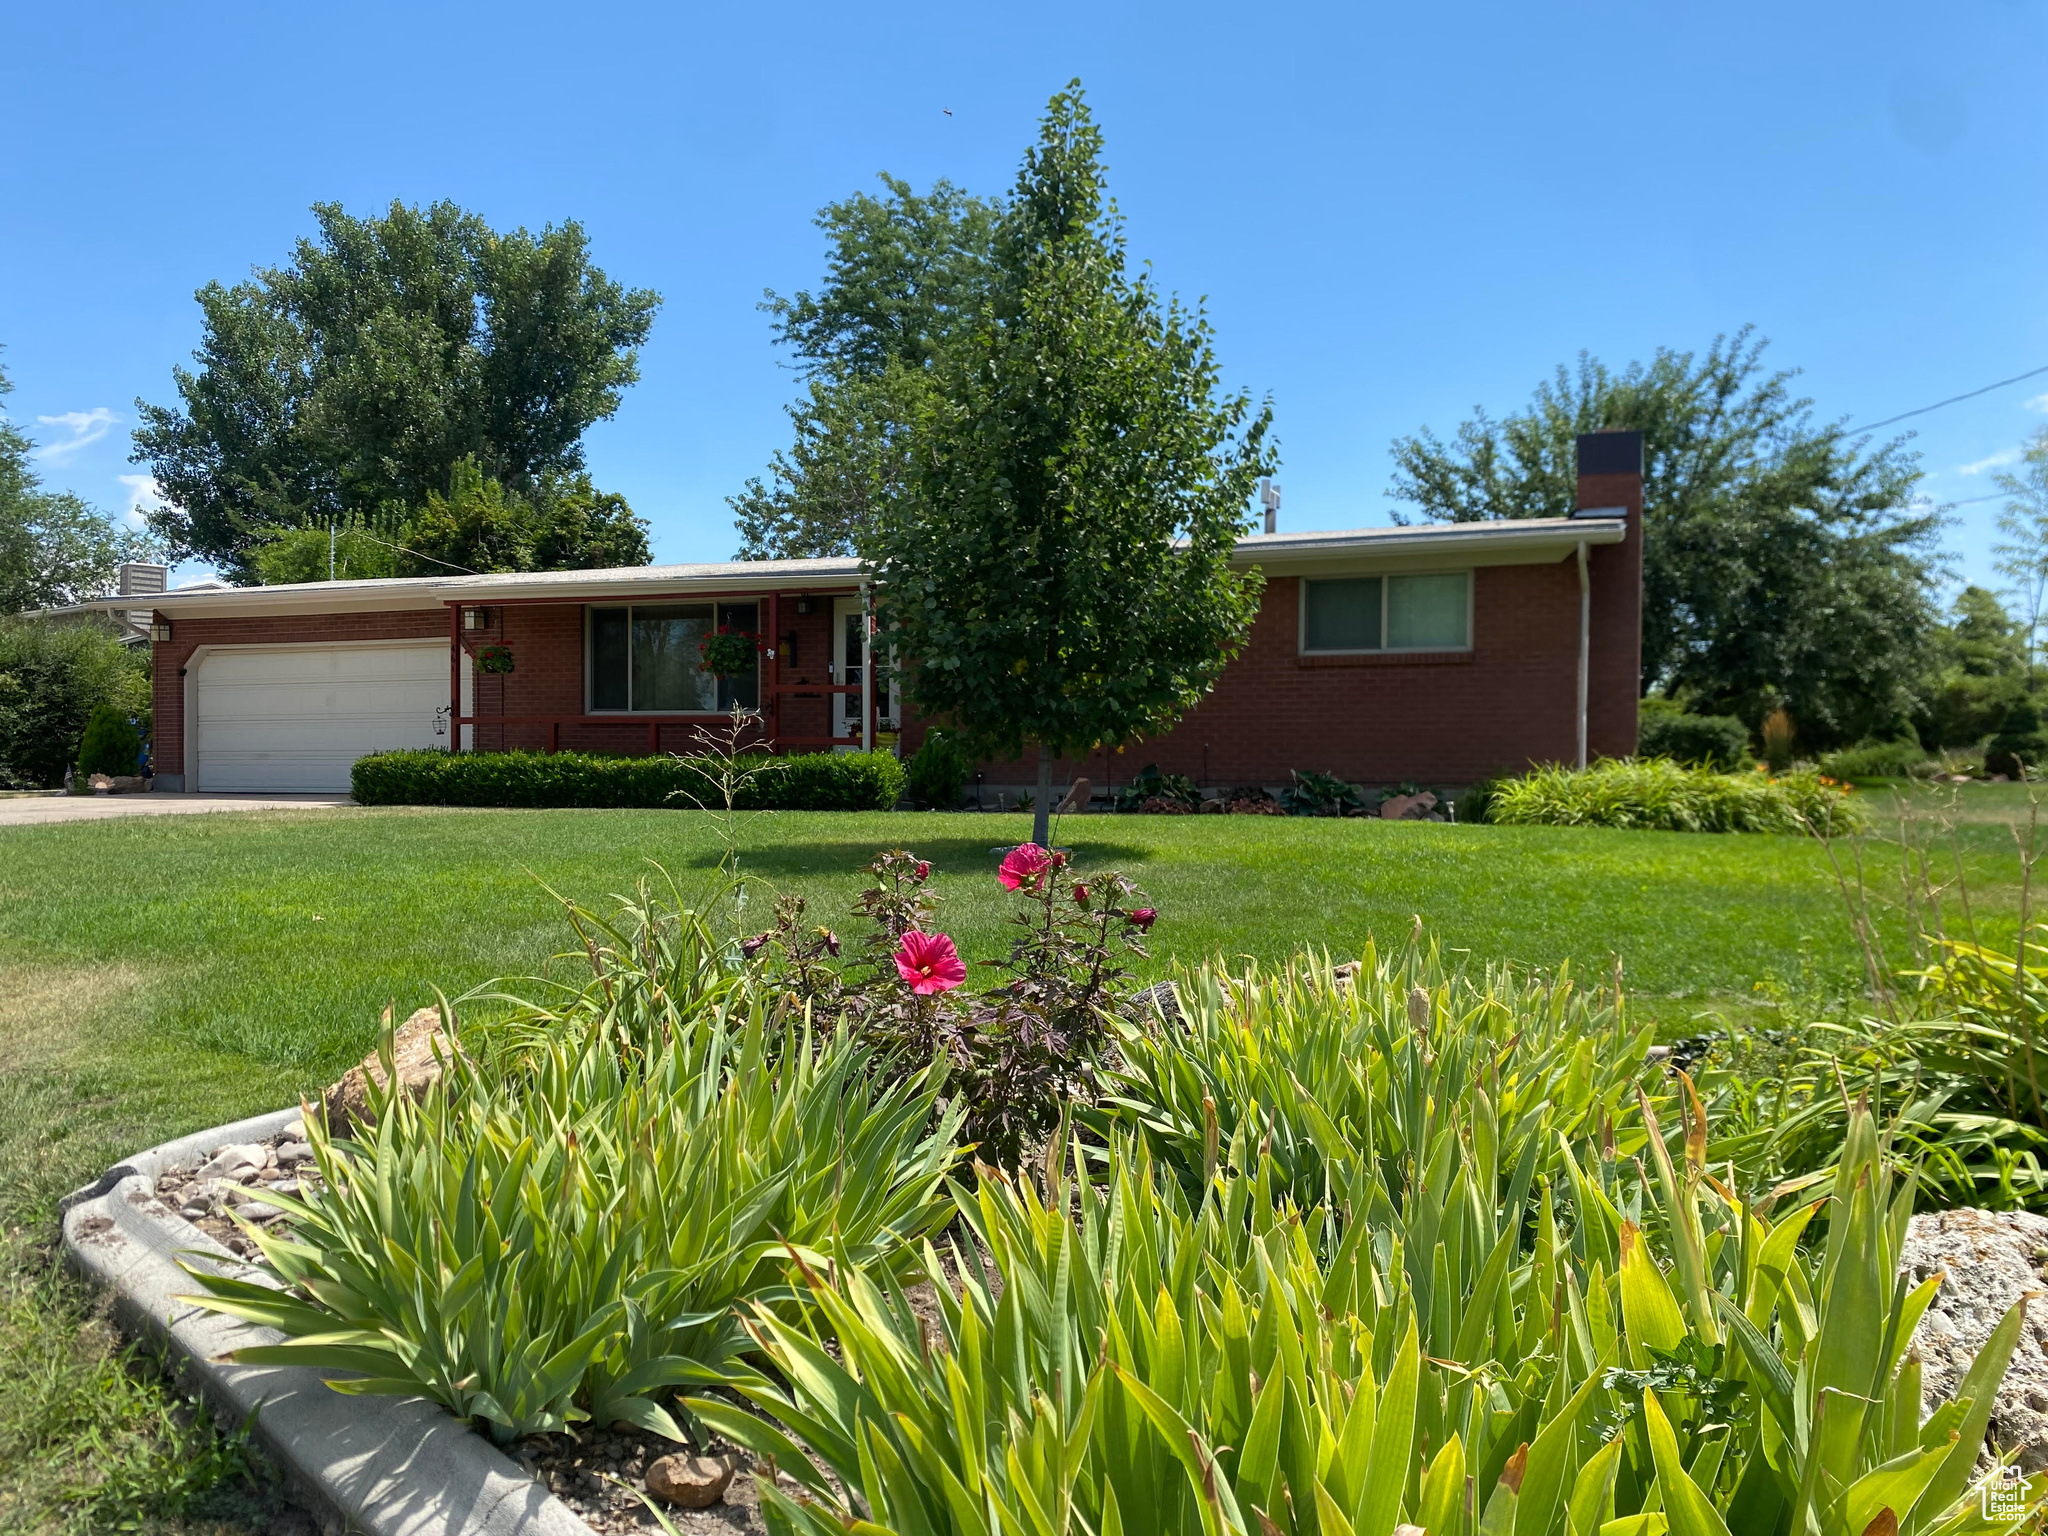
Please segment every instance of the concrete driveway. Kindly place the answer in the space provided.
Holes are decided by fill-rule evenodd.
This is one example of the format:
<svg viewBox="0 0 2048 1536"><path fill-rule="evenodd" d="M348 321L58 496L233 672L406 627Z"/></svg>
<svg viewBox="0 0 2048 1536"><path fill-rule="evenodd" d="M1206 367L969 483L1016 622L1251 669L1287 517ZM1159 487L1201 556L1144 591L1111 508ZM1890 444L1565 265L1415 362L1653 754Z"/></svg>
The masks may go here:
<svg viewBox="0 0 2048 1536"><path fill-rule="evenodd" d="M148 792L107 795L25 795L0 797L0 827L119 817L274 809L327 808L354 804L349 796L337 794L297 794L163 793Z"/></svg>

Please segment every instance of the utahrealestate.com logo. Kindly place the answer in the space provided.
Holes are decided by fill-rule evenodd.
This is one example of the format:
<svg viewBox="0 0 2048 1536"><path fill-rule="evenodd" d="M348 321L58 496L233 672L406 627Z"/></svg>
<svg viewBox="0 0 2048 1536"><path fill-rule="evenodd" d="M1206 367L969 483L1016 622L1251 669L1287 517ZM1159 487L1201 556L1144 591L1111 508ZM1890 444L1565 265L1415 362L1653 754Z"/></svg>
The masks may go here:
<svg viewBox="0 0 2048 1536"><path fill-rule="evenodd" d="M2030 1507L2032 1490L2030 1482L2017 1467L2005 1466L1982 1485L1982 1516L1988 1522L2002 1522L2020 1519L2026 1515Z"/></svg>

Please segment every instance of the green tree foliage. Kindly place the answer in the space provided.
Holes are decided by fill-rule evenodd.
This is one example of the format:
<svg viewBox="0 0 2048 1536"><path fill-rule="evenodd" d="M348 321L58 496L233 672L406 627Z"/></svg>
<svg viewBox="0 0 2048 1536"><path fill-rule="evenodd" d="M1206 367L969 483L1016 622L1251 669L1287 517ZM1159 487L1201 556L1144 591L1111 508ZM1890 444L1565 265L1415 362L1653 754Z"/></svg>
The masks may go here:
<svg viewBox="0 0 2048 1536"><path fill-rule="evenodd" d="M1537 389L1527 409L1497 421L1480 410L1447 445L1428 430L1393 442L1396 470L1389 494L1436 520L1568 516L1576 501L1575 436L1608 427L1641 430L1646 458L1643 688L1689 694L1700 712L1735 714L1754 727L1777 706L1790 709L1805 747L1893 732L1913 712L1935 621L1929 564L1937 519L1907 510L1919 471L1899 440L1872 448L1837 425L1813 423L1810 401L1792 396L1790 371L1765 372L1762 342L1746 328L1698 355L1665 349L1617 374L1586 354Z"/></svg>
<svg viewBox="0 0 2048 1536"><path fill-rule="evenodd" d="M1995 481L2008 500L1997 521L2003 539L1993 547L1998 571L2012 580L2022 619L2025 653L2029 666L2035 662L2043 614L2044 592L2048 592L2048 427L2037 433L2024 451L2022 473L2002 472Z"/></svg>
<svg viewBox="0 0 2048 1536"><path fill-rule="evenodd" d="M994 233L1002 208L941 180L922 196L901 180L884 175L882 197L861 193L822 209L816 221L829 241L826 281L816 295L806 290L788 298L769 292L762 308L772 316L776 342L788 348L805 379L805 397L788 408L795 434L791 449L776 454L766 483L756 476L730 501L741 536L740 558L806 557L854 554L886 502L903 494L909 470L909 434L940 354L982 308L992 278Z"/></svg>
<svg viewBox="0 0 2048 1536"><path fill-rule="evenodd" d="M146 721L150 711L150 679L147 655L121 645L109 624L96 621L68 624L0 617L0 788L49 788L60 784L94 709L105 704L125 719L133 715Z"/></svg>
<svg viewBox="0 0 2048 1536"><path fill-rule="evenodd" d="M1949 622L1939 627L1934 636L1935 673L1922 689L1923 705L1914 722L1920 741L1929 748L1975 745L1996 729L2009 706L2028 690L2025 632L1990 590L1970 585L1956 599Z"/></svg>
<svg viewBox="0 0 2048 1536"><path fill-rule="evenodd" d="M162 550L157 540L141 531L119 529L104 515L73 494L44 490L30 460L32 444L25 434L0 413L0 614L59 605L114 591L119 563L157 558ZM0 405L14 388L4 368L0 367Z"/></svg>
<svg viewBox="0 0 2048 1536"><path fill-rule="evenodd" d="M212 282L197 294L206 327L195 370L175 370L180 406L139 405L134 458L149 464L169 504L155 524L174 544L245 578L254 576L251 550L265 532L421 507L448 485L452 467L467 457L508 490L530 496L550 475L580 472L584 430L616 412L622 390L637 378L637 354L660 300L652 291L624 288L591 263L583 230L575 223L501 235L449 202L421 209L394 203L384 217L353 218L334 203L314 206L319 236L299 242L291 262L231 288Z"/></svg>
<svg viewBox="0 0 2048 1536"><path fill-rule="evenodd" d="M2048 732L2044 732L2040 707L2031 695L2022 693L2007 707L1987 747L1985 763L1987 771L2017 779L2026 776L2026 769L2038 770L2048 759Z"/></svg>
<svg viewBox="0 0 2048 1536"><path fill-rule="evenodd" d="M80 742L77 769L79 775L105 774L112 776L136 774L140 769L141 735L125 713L111 705L103 703L94 708Z"/></svg>
<svg viewBox="0 0 2048 1536"><path fill-rule="evenodd" d="M331 571L335 579L595 568L646 564L650 556L645 524L619 495L597 492L586 475L547 476L531 495L520 495L484 474L475 456L464 456L450 471L448 493L429 492L424 505L409 516L351 517L335 528L331 546L327 528L311 526L273 531L251 549L249 563L264 584L325 580Z"/></svg>
<svg viewBox="0 0 2048 1536"><path fill-rule="evenodd" d="M989 304L973 325L938 353L935 382L918 425L916 475L909 495L887 507L866 554L898 653L912 659L907 687L921 714L956 726L970 751L1013 756L1029 741L1041 749L1037 837L1045 838L1051 757L1158 732L1201 698L1239 648L1256 612L1259 577L1229 568L1257 477L1273 469L1269 405L1254 412L1246 395L1220 396L1209 323L1128 270L1122 224L1106 191L1100 139L1077 85L1053 98L998 232Z"/></svg>

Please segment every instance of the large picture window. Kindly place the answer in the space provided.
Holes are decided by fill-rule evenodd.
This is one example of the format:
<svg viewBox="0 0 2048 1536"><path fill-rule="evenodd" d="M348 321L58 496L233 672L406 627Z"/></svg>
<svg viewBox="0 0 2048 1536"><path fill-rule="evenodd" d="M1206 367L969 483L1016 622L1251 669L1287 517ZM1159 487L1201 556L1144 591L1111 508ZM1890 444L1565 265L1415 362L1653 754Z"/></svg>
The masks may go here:
<svg viewBox="0 0 2048 1536"><path fill-rule="evenodd" d="M1343 653L1468 649L1470 645L1471 573L1453 572L1303 580L1301 648L1304 653Z"/></svg>
<svg viewBox="0 0 2048 1536"><path fill-rule="evenodd" d="M719 625L750 632L758 631L757 603L638 605L588 608L588 695L591 712L686 713L724 713L736 705L753 710L759 703L758 660L744 674L719 679L703 669L701 643Z"/></svg>

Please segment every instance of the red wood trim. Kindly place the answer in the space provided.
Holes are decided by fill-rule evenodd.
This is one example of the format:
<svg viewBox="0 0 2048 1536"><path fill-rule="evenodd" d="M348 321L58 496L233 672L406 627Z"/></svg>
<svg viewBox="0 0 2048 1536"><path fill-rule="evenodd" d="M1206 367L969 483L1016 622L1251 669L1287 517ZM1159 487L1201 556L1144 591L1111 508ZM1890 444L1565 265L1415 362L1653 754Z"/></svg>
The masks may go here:
<svg viewBox="0 0 2048 1536"><path fill-rule="evenodd" d="M460 700L460 666L463 653L460 630L460 607L450 607L450 650L450 753L459 753L461 749Z"/></svg>

